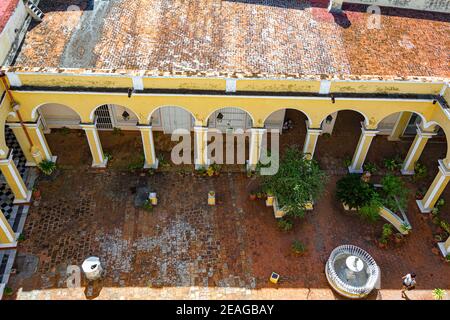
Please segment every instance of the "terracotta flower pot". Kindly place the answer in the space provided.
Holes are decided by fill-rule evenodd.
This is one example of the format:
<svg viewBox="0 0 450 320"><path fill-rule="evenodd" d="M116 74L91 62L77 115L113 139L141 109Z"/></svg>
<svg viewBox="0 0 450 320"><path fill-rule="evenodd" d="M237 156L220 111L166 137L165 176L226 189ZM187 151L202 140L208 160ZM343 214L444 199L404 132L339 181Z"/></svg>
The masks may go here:
<svg viewBox="0 0 450 320"><path fill-rule="evenodd" d="M256 195L254 194L250 194L249 197L250 200L252 201L256 200Z"/></svg>
<svg viewBox="0 0 450 320"><path fill-rule="evenodd" d="M41 192L40 190L37 190L33 191L33 197L36 201L37 200L41 198Z"/></svg>

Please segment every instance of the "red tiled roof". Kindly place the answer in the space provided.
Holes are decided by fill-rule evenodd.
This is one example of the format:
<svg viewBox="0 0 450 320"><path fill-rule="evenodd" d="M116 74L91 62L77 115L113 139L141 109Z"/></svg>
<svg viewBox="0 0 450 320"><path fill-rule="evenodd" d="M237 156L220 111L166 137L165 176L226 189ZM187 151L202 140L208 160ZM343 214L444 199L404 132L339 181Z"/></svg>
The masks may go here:
<svg viewBox="0 0 450 320"><path fill-rule="evenodd" d="M20 0L0 0L0 33L2 32L9 19L15 10L19 1Z"/></svg>
<svg viewBox="0 0 450 320"><path fill-rule="evenodd" d="M286 74L411 76L450 77L450 15L382 7L381 26L378 30L369 27L370 14L366 13L365 7L345 5L345 15L333 15L327 12L325 0L200 0L193 1L175 0L123 0L95 2L95 7L86 7L86 0L73 0L70 4L79 6L82 11L67 11L67 0L41 0L39 7L47 13L42 22L30 28L14 65L29 67L45 67L154 70L172 72L239 72L255 74L272 74L281 76Z"/></svg>

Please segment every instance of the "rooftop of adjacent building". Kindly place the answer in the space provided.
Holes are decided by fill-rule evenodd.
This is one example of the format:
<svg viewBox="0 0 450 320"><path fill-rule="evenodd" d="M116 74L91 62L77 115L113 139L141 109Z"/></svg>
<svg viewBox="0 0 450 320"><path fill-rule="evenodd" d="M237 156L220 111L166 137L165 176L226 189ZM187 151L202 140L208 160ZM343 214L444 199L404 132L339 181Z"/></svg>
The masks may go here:
<svg viewBox="0 0 450 320"><path fill-rule="evenodd" d="M32 22L14 61L14 66L31 67L118 69L132 69L195 73L211 72L284 75L289 74L338 75L423 76L450 77L450 15L444 14L389 8L381 8L381 29L369 29L368 24L370 16L366 11L366 6L344 5L344 13L339 15L329 13L326 7L329 0L200 0L196 1L168 0L74 0L69 2L62 0L40 0L39 8L46 14L42 22Z"/></svg>
<svg viewBox="0 0 450 320"><path fill-rule="evenodd" d="M19 1L20 0L1 0L0 3L0 33L2 32L8 21L10 17L11 17L15 10Z"/></svg>

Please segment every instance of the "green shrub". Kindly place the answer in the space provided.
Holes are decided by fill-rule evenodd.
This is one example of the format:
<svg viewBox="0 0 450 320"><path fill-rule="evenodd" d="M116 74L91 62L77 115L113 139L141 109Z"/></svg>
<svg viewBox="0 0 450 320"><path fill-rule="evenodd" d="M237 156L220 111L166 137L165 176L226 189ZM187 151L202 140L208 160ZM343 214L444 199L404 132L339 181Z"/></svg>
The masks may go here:
<svg viewBox="0 0 450 320"><path fill-rule="evenodd" d="M384 159L383 161L384 167L390 171L394 171L401 168L402 162L402 161L397 158L399 157L397 157L392 159L388 158Z"/></svg>
<svg viewBox="0 0 450 320"><path fill-rule="evenodd" d="M159 165L162 167L166 167L170 166L170 164L167 160L166 161L164 156L163 154L159 154L157 158L158 158Z"/></svg>
<svg viewBox="0 0 450 320"><path fill-rule="evenodd" d="M61 128L61 134L66 135L70 133L70 129L64 126L64 127Z"/></svg>
<svg viewBox="0 0 450 320"><path fill-rule="evenodd" d="M450 262L450 253L448 254L447 254L445 258L447 262Z"/></svg>
<svg viewBox="0 0 450 320"><path fill-rule="evenodd" d="M381 206L382 208L382 203L378 195L376 193L373 198L370 201L370 202L364 205L359 208L358 213L365 219L370 222L375 222L379 219L380 215L379 214Z"/></svg>
<svg viewBox="0 0 450 320"><path fill-rule="evenodd" d="M113 135L118 135L122 136L124 135L121 129L116 127L114 127L113 130Z"/></svg>
<svg viewBox="0 0 450 320"><path fill-rule="evenodd" d="M343 164L345 168L347 168L351 165L352 161L352 160L351 158L347 158L347 157L343 160Z"/></svg>
<svg viewBox="0 0 450 320"><path fill-rule="evenodd" d="M293 222L287 219L279 219L277 223L279 229L283 231L290 231L293 227Z"/></svg>
<svg viewBox="0 0 450 320"><path fill-rule="evenodd" d="M450 234L450 224L445 221L441 220L440 222L440 226L445 232Z"/></svg>
<svg viewBox="0 0 450 320"><path fill-rule="evenodd" d="M139 159L128 164L128 170L132 171L141 169L143 168L145 163L145 159L144 155L141 155Z"/></svg>
<svg viewBox="0 0 450 320"><path fill-rule="evenodd" d="M374 163L369 162L365 163L363 167L365 169L363 170L372 174L376 173L378 170L378 168L376 164Z"/></svg>
<svg viewBox="0 0 450 320"><path fill-rule="evenodd" d="M426 177L428 172L427 168L424 164L417 162L416 162L414 167L414 171L413 180L416 181L420 180Z"/></svg>
<svg viewBox="0 0 450 320"><path fill-rule="evenodd" d="M405 222L401 224L400 228L403 232L407 232L408 233L412 230L411 225Z"/></svg>
<svg viewBox="0 0 450 320"><path fill-rule="evenodd" d="M393 228L391 224L387 223L383 225L381 238L380 239L379 241L384 244L386 244L391 236L392 236L393 232Z"/></svg>
<svg viewBox="0 0 450 320"><path fill-rule="evenodd" d="M43 160L38 164L38 168L46 175L51 175L56 169L56 163L53 162L49 160Z"/></svg>
<svg viewBox="0 0 450 320"><path fill-rule="evenodd" d="M307 160L304 156L297 148L291 148L286 151L284 158L280 162L278 171L273 175L266 175L262 176L263 190L271 190L276 197L280 207L283 207L288 215L302 217L304 214L304 209L306 204L317 200L324 190L326 179L326 175L320 168L318 164L315 160Z"/></svg>
<svg viewBox="0 0 450 320"><path fill-rule="evenodd" d="M291 248L292 251L297 254L303 254L306 250L306 249L305 245L298 240L294 240L292 243Z"/></svg>
<svg viewBox="0 0 450 320"><path fill-rule="evenodd" d="M336 195L339 201L348 206L352 208L358 209L366 205L370 205L372 200L376 195L375 189L372 185L361 180L361 176L357 174L348 174L342 178L337 182Z"/></svg>
<svg viewBox="0 0 450 320"><path fill-rule="evenodd" d="M109 161L113 159L113 157L111 153L109 152L104 152L104 157Z"/></svg>
<svg viewBox="0 0 450 320"><path fill-rule="evenodd" d="M9 287L5 287L4 290L4 292L3 292L5 296L9 296L13 295L13 289Z"/></svg>
<svg viewBox="0 0 450 320"><path fill-rule="evenodd" d="M433 298L436 300L443 300L444 296L446 295L446 291L442 289L438 288L437 288L432 291Z"/></svg>
<svg viewBox="0 0 450 320"><path fill-rule="evenodd" d="M382 186L382 192L383 204L393 212L397 211L399 205L403 209L405 209L407 205L408 194L408 190L405 186L401 178L389 174L382 178L381 182Z"/></svg>
<svg viewBox="0 0 450 320"><path fill-rule="evenodd" d="M149 212L152 212L153 210L153 206L150 201L150 200L147 199L147 201L146 199L142 206L143 209Z"/></svg>

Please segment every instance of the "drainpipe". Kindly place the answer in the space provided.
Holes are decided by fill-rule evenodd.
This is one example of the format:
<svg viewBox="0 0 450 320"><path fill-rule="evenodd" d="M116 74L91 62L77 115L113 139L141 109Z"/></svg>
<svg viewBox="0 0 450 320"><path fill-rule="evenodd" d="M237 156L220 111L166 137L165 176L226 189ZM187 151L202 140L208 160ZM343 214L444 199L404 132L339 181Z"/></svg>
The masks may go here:
<svg viewBox="0 0 450 320"><path fill-rule="evenodd" d="M0 71L0 78L10 100L13 110L17 115L19 119L20 124L30 145L30 152L32 156L36 162L36 164L40 163L43 159L41 154L38 148L34 146L32 140L26 127L23 121L23 119L19 111L20 105L16 103L13 97L8 84L6 81L6 75L4 71Z"/></svg>

